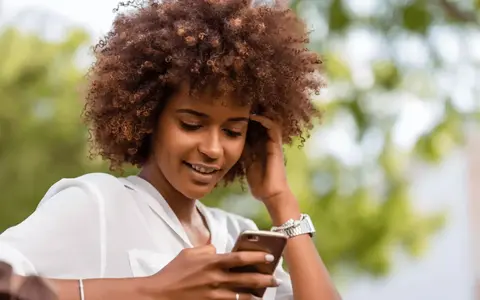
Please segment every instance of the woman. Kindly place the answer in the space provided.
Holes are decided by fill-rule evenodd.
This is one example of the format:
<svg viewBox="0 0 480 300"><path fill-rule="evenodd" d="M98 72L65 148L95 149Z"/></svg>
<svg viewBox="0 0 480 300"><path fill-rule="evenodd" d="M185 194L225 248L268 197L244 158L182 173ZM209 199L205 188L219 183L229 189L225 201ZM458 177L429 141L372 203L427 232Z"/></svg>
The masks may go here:
<svg viewBox="0 0 480 300"><path fill-rule="evenodd" d="M280 7L251 6L248 0L164 0L132 5L134 9L117 17L109 34L95 47L96 61L90 72L90 83L84 114L91 131L94 151L110 162L112 170L121 170L123 165L132 164L140 168L138 176L116 178L106 174L88 174L78 178L61 180L49 190L35 212L22 223L6 231L0 238L0 257L12 264L19 275L39 274L51 279L61 299L249 299L252 295L234 292L239 287L269 287L263 299L327 300L339 298L310 237L313 231L290 190L286 179L282 146L312 127L312 121L318 114L309 99L310 94L319 91L323 84L317 72L322 61L304 47L308 41L305 26L291 11ZM227 269L237 266L271 262L273 258L265 253L245 252L229 253L241 230L257 228L252 221L217 209L207 208L197 201L212 191L218 184L246 178L252 195L266 206L274 225L280 226L289 237L284 256L290 275L279 266L274 276L230 273ZM298 220L302 227L287 227L289 220Z"/></svg>

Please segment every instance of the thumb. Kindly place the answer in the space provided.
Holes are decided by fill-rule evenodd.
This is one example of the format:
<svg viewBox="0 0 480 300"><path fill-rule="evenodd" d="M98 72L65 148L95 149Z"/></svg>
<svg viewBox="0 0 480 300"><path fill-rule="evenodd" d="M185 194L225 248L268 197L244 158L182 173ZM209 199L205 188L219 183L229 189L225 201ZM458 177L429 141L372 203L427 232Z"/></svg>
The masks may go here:
<svg viewBox="0 0 480 300"><path fill-rule="evenodd" d="M210 244L207 245L201 246L200 246L188 249L190 253L198 255L203 254L216 254L217 252L217 251L214 245Z"/></svg>

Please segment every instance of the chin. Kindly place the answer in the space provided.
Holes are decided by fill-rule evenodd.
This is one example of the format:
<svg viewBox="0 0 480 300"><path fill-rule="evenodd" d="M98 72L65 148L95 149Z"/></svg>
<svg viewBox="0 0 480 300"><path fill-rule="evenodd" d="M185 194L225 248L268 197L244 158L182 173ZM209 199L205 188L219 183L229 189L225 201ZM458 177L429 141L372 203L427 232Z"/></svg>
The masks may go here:
<svg viewBox="0 0 480 300"><path fill-rule="evenodd" d="M183 188L180 192L186 197L190 199L198 200L201 199L211 193L215 186L209 186L211 185L202 186L190 185L187 187Z"/></svg>

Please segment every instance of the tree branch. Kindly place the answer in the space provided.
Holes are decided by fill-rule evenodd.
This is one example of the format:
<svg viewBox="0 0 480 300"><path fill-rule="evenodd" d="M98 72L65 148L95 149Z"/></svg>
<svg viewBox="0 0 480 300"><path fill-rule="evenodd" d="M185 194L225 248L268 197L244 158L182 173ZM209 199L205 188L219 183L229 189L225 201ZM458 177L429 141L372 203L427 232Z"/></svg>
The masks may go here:
<svg viewBox="0 0 480 300"><path fill-rule="evenodd" d="M466 23L478 23L477 17L476 17L475 13L466 12L462 11L451 2L448 0L439 0L440 5L447 15L456 21Z"/></svg>

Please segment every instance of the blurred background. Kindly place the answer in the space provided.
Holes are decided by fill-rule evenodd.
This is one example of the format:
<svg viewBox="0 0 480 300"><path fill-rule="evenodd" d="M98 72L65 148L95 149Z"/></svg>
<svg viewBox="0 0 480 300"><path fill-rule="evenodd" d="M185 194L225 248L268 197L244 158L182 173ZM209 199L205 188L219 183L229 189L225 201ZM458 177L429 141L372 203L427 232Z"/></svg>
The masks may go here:
<svg viewBox="0 0 480 300"><path fill-rule="evenodd" d="M318 248L346 300L480 300L480 185L480 95L480 0L293 0L290 4L305 20L312 30L310 47L323 55L330 87L314 100L325 113L325 118L302 149L295 145L286 150L289 179L305 210L313 216L318 232L316 239ZM118 1L0 0L0 231L21 221L32 212L50 185L62 178L78 176L84 173L109 170L103 161L88 159L87 133L80 120L84 75L92 62L91 47L101 35L108 32ZM219 189L205 201L255 219L261 227L269 227L268 218L262 206L242 191L238 184L225 189Z"/></svg>

